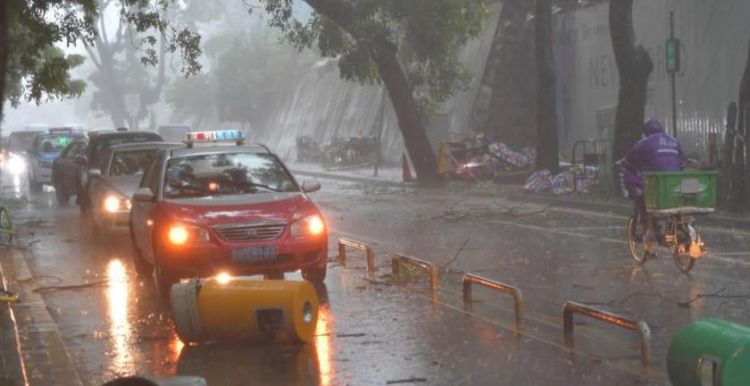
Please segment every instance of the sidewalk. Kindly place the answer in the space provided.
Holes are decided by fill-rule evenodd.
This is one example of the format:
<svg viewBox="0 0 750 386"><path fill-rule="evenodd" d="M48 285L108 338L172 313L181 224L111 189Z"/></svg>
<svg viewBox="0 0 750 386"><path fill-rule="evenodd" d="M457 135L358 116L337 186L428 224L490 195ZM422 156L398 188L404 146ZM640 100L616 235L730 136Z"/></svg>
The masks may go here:
<svg viewBox="0 0 750 386"><path fill-rule="evenodd" d="M19 292L20 302L15 304L1 316L3 332L0 344L0 355L2 355L3 366L7 366L10 376L7 385L45 385L78 386L83 385L64 343L42 297L23 284L33 280L21 251L12 248L0 251L0 263L2 267L3 283L7 283L11 290ZM0 383L0 386L6 386L6 383ZM1 376L0 381L5 381Z"/></svg>
<svg viewBox="0 0 750 386"><path fill-rule="evenodd" d="M15 316L10 305L6 303L1 303L0 309L0 386L10 386L23 385L25 382L25 373L19 353L18 331ZM3 290L7 289L7 283L2 265L0 263L0 284Z"/></svg>
<svg viewBox="0 0 750 386"><path fill-rule="evenodd" d="M559 196L548 193L534 194L525 192L520 185L495 185L503 189L486 189L467 183L469 194L501 194L514 201L538 203L554 206L609 213L627 216L632 213L632 204L627 198L585 193L577 193ZM395 167L382 168L379 172L379 177L373 177L372 168L363 168L344 170L326 170L318 165L310 164L297 164L291 163L290 168L294 174L317 178L369 184L379 184L396 187L402 187L407 185L402 182L401 168ZM732 213L724 211L720 211L713 214L701 217L699 222L706 225L729 228L750 228L750 213ZM485 187L496 184L482 183Z"/></svg>

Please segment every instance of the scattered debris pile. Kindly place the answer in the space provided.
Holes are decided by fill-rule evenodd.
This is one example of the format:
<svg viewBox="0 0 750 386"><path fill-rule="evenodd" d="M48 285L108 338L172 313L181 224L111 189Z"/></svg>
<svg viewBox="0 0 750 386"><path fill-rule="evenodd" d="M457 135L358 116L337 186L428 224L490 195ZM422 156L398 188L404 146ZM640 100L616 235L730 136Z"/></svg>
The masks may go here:
<svg viewBox="0 0 750 386"><path fill-rule="evenodd" d="M585 166L577 165L572 167L568 166L564 167L558 175L552 175L550 171L545 169L536 171L529 176L524 187L525 191L532 193L550 192L557 195L568 194L574 192L587 193L600 187L600 180L598 176L598 171L596 166Z"/></svg>
<svg viewBox="0 0 750 386"><path fill-rule="evenodd" d="M364 166L373 165L378 161L379 147L379 141L377 137L333 137L330 141L321 144L311 137L306 136L296 138L297 161L319 163L327 169L357 167Z"/></svg>
<svg viewBox="0 0 750 386"><path fill-rule="evenodd" d="M439 171L441 175L455 179L471 181L499 179L514 173L524 174L529 172L533 166L536 158L535 150L529 146L518 150L512 149L505 144L482 134L475 136L467 136L441 141L439 157Z"/></svg>

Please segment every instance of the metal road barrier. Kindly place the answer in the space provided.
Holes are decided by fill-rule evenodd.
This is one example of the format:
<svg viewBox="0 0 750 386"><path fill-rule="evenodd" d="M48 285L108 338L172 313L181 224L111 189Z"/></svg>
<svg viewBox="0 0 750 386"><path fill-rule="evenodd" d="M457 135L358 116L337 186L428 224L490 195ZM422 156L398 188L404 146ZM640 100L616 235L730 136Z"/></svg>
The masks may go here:
<svg viewBox="0 0 750 386"><path fill-rule="evenodd" d="M12 218L9 211L4 207L0 205L0 245L11 245L13 242L16 235L16 230L13 224Z"/></svg>
<svg viewBox="0 0 750 386"><path fill-rule="evenodd" d="M395 253L392 257L392 274L395 280L400 280L401 274L401 265L416 267L427 272L430 278L430 286L432 290L437 289L438 281L437 268L434 263L406 255Z"/></svg>
<svg viewBox="0 0 750 386"><path fill-rule="evenodd" d="M339 253L338 258L340 263L344 266L346 266L346 247L348 247L365 251L366 254L366 258L368 275L372 275L375 271L375 267L374 254L373 249L369 245L356 241L344 238L340 238L338 244Z"/></svg>
<svg viewBox="0 0 750 386"><path fill-rule="evenodd" d="M628 329L639 333L641 340L641 359L643 364L646 365L650 362L651 354L651 334L650 329L647 323L643 321L637 321L605 311L596 309L583 304L571 301L566 301L563 306L563 315L564 333L567 345L572 345L573 341L573 331L574 327L573 318L574 313L584 315L612 325Z"/></svg>
<svg viewBox="0 0 750 386"><path fill-rule="evenodd" d="M514 299L515 317L516 325L520 325L524 311L524 303L522 293L520 289L500 282L491 280L477 275L466 273L463 277L463 300L465 305L471 304L472 300L472 286L476 284L498 292L511 295Z"/></svg>
<svg viewBox="0 0 750 386"><path fill-rule="evenodd" d="M675 334L668 351L667 358L667 370L672 385L689 386L697 386L706 385L705 381L711 379L710 385L750 385L750 332L750 328L718 319L703 319L692 323L682 328Z"/></svg>

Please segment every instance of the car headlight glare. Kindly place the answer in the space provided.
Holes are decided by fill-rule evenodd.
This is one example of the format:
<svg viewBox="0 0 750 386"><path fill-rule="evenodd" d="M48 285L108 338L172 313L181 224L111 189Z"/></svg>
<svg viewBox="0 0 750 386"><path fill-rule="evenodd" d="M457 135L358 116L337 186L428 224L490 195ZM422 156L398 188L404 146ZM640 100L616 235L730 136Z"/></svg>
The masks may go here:
<svg viewBox="0 0 750 386"><path fill-rule="evenodd" d="M8 161L8 162L7 166L9 171L13 174L20 174L24 172L26 167L25 163L23 159L17 156L11 156Z"/></svg>
<svg viewBox="0 0 750 386"><path fill-rule="evenodd" d="M199 227L182 224L174 224L168 229L167 238L172 245L179 246L185 245L189 242L208 242L210 238L208 231Z"/></svg>
<svg viewBox="0 0 750 386"><path fill-rule="evenodd" d="M112 194L106 197L103 202L103 207L105 211L109 213L126 212L131 209L131 202L127 199L117 195Z"/></svg>
<svg viewBox="0 0 750 386"><path fill-rule="evenodd" d="M183 226L177 225L170 228L168 233L168 237L170 242L175 245L183 245L187 243L189 236L187 229Z"/></svg>
<svg viewBox="0 0 750 386"><path fill-rule="evenodd" d="M310 215L294 222L291 226L291 233L293 238L312 237L319 236L325 232L326 228L324 221L319 215Z"/></svg>

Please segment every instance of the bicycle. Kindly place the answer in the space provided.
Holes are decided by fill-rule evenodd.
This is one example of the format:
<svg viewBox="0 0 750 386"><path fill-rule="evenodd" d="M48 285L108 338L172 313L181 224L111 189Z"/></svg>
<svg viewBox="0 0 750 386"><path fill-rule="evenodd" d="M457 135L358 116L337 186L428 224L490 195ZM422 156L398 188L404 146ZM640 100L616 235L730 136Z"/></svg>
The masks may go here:
<svg viewBox="0 0 750 386"><path fill-rule="evenodd" d="M627 228L629 250L634 261L639 265L643 264L650 258L658 257L658 247L669 249L675 264L681 272L687 273L692 270L697 260L706 255L707 251L706 245L695 227L695 216L712 213L715 202L715 182L717 173L708 171L687 171L685 172L665 172L643 173L647 206L647 213L650 218L647 222L652 231L650 235L644 227L637 207L629 218Z"/></svg>
<svg viewBox="0 0 750 386"><path fill-rule="evenodd" d="M707 250L700 234L695 230L693 213L660 214L656 211L648 211L652 218L653 239L646 240L646 232L643 228L639 214L637 210L628 218L628 242L631 255L635 262L640 265L645 263L648 259L657 257L657 247L661 246L670 250L674 262L681 272L688 273L694 266L696 261L704 255Z"/></svg>

